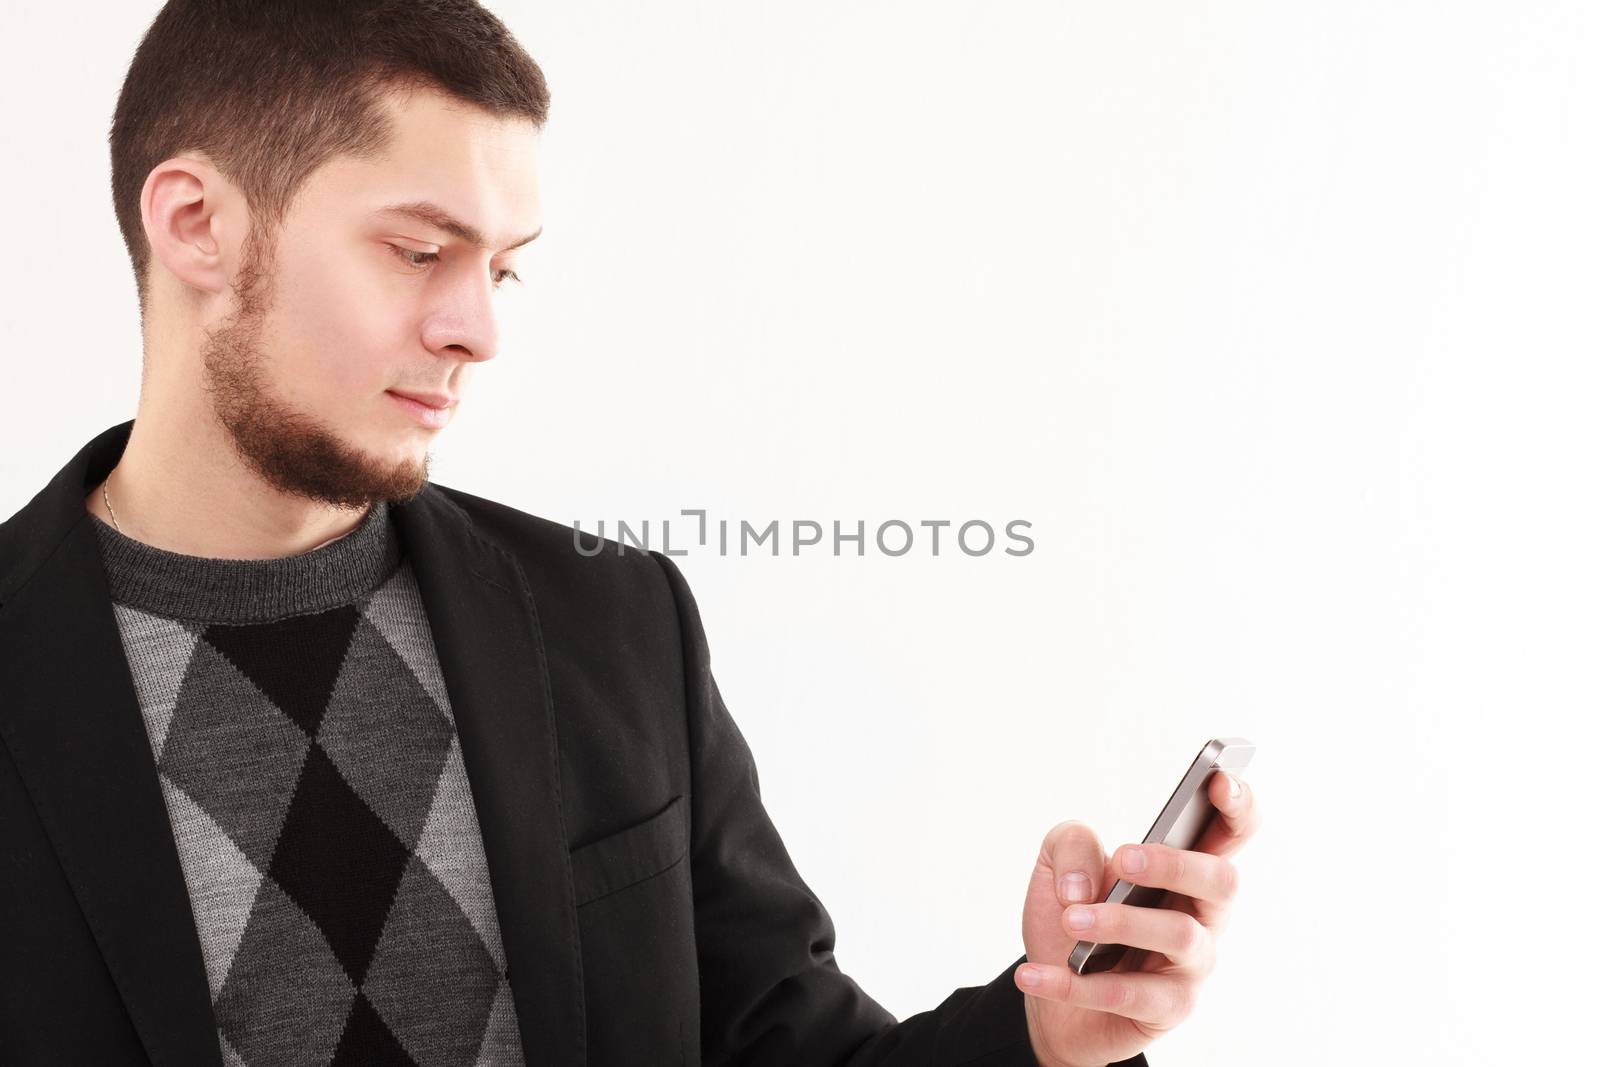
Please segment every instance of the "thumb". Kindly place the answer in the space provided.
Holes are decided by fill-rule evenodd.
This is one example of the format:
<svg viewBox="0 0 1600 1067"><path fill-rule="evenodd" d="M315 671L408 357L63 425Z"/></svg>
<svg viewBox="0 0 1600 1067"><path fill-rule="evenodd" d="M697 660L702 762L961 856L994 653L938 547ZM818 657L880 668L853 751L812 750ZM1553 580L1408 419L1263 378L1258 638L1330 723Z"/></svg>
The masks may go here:
<svg viewBox="0 0 1600 1067"><path fill-rule="evenodd" d="M1040 865L1049 869L1057 901L1063 908L1072 903L1098 902L1103 891L1102 881L1109 860L1095 832L1085 822L1069 820L1058 824L1049 831L1041 848Z"/></svg>

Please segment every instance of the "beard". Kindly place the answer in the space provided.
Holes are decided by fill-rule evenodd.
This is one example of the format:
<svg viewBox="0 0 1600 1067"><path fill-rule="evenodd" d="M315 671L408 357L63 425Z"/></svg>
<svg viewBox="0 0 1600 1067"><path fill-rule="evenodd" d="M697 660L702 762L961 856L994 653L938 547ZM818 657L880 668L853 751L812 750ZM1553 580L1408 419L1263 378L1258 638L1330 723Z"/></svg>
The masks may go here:
<svg viewBox="0 0 1600 1067"><path fill-rule="evenodd" d="M259 477L277 490L344 509L359 510L378 500L405 501L416 495L427 483L432 454L428 451L420 461L380 463L340 438L332 428L288 405L271 391L265 371L266 353L262 343L263 326L271 305L275 244L254 226L245 241L239 277L233 286L237 308L221 325L207 332L202 348L204 387L211 397L213 412L239 458Z"/></svg>

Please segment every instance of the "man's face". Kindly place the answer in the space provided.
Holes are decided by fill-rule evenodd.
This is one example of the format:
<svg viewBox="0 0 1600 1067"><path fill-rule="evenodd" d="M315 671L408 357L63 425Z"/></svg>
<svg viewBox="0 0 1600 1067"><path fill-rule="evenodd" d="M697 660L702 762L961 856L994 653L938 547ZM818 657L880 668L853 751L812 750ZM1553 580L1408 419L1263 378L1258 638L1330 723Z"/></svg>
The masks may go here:
<svg viewBox="0 0 1600 1067"><path fill-rule="evenodd" d="M495 356L497 341L493 303L517 283L507 278L520 252L511 249L543 226L535 170L536 129L524 118L499 118L437 92L389 97L394 136L384 157L368 160L339 156L308 176L282 225L266 241L254 232L243 251L234 312L208 334L203 350L205 383L217 416L247 464L278 489L339 506L359 506L377 499L406 499L427 481L430 442L454 409L435 414L397 398L395 392L461 400L472 364Z"/></svg>

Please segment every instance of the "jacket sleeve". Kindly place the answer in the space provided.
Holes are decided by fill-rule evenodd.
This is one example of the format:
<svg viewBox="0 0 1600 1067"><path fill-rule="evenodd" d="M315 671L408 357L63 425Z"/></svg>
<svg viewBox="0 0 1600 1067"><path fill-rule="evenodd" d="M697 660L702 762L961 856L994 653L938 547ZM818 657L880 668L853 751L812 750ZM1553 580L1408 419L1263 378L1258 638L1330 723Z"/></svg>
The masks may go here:
<svg viewBox="0 0 1600 1067"><path fill-rule="evenodd" d="M752 752L724 704L710 669L709 648L695 601L680 571L667 556L651 552L664 569L675 600L683 648L692 781L690 857L701 995L701 1038L703 1067L737 1064L777 1067L1038 1067L1027 1033L1022 994L1012 979L1022 955L984 985L956 989L936 1007L899 1021L839 969L834 957L835 931L828 912L800 876L763 805ZM1120 1064L1147 1067L1141 1054Z"/></svg>

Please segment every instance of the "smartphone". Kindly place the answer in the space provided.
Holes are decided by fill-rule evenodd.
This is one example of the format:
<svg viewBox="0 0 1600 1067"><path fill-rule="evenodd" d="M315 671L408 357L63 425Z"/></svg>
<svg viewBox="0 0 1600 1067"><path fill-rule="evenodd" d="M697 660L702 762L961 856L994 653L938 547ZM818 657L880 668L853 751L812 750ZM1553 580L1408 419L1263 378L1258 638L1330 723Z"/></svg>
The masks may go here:
<svg viewBox="0 0 1600 1067"><path fill-rule="evenodd" d="M1248 765L1256 747L1242 737L1208 740L1190 765L1143 840L1185 850L1194 848L1217 811L1210 801L1207 787L1212 776L1220 770L1239 771ZM1128 959L1130 969L1137 966L1147 951L1116 944L1079 940L1070 956L1069 965L1075 973L1086 974L1112 970L1124 957ZM1168 892L1164 888L1137 885L1118 878L1103 901L1150 907L1160 907Z"/></svg>

